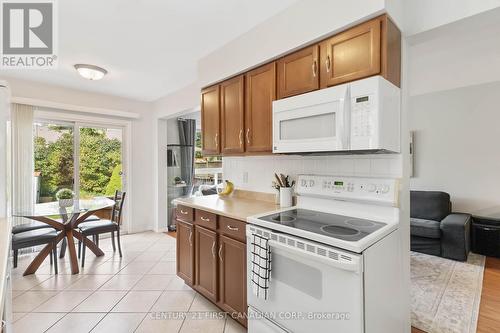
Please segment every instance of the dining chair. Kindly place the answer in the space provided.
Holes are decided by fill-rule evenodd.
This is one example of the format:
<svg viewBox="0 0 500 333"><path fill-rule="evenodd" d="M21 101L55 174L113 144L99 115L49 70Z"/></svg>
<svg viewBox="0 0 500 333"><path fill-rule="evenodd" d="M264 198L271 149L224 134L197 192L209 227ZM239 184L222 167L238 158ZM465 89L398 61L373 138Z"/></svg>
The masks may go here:
<svg viewBox="0 0 500 333"><path fill-rule="evenodd" d="M120 229L122 214L126 193L116 190L114 197L115 204L112 209L110 220L102 220L91 222L86 222L80 223L77 227L84 238L92 235L97 246L99 246L99 235L105 233L111 233L111 236L113 251L116 251L115 240L115 233L116 231L119 254L122 258L122 254L120 240ZM79 240L79 256L81 252L81 266L84 268L86 247Z"/></svg>
<svg viewBox="0 0 500 333"><path fill-rule="evenodd" d="M16 268L18 263L18 253L19 249L31 247L53 243L52 253L50 257L50 261L51 265L54 264L54 270L55 274L58 274L57 259L57 244L56 239L59 233L58 231L51 227L49 228L41 228L33 230L21 232L13 233L12 238L13 262L14 269Z"/></svg>

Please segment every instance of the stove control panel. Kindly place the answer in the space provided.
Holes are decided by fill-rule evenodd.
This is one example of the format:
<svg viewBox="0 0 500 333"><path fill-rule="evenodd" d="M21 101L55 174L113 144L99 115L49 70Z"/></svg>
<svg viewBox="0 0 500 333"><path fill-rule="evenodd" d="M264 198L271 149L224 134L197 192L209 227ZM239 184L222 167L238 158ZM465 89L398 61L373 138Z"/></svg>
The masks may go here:
<svg viewBox="0 0 500 333"><path fill-rule="evenodd" d="M395 206L398 204L399 179L377 178L345 177L339 176L303 175L299 175L296 190L297 194L303 196L316 196L325 197L342 200L367 201Z"/></svg>

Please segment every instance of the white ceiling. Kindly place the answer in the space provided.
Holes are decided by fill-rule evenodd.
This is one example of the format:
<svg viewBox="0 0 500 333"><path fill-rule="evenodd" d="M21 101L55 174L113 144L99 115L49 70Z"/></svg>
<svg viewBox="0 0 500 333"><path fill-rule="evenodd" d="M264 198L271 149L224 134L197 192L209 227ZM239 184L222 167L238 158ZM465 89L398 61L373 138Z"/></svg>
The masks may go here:
<svg viewBox="0 0 500 333"><path fill-rule="evenodd" d="M147 101L151 101L187 85L196 79L197 60L272 16L283 10L297 0L105 0L66 0L58 1L59 19L59 68L55 70L0 70L0 76L19 78ZM88 63L106 68L109 73L103 80L92 82L80 78L72 66L77 63Z"/></svg>

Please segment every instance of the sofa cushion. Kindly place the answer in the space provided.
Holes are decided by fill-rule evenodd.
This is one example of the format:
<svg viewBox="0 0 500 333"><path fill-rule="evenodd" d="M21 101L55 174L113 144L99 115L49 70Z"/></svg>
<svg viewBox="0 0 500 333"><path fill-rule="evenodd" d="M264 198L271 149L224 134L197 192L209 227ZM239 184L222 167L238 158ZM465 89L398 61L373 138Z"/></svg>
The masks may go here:
<svg viewBox="0 0 500 333"><path fill-rule="evenodd" d="M411 218L410 220L411 232L411 236L416 236L430 238L437 239L441 238L440 222L432 220L423 219L415 218Z"/></svg>
<svg viewBox="0 0 500 333"><path fill-rule="evenodd" d="M451 207L450 196L448 193L435 191L410 191L410 211L410 217L415 218L429 220L440 221L451 213Z"/></svg>

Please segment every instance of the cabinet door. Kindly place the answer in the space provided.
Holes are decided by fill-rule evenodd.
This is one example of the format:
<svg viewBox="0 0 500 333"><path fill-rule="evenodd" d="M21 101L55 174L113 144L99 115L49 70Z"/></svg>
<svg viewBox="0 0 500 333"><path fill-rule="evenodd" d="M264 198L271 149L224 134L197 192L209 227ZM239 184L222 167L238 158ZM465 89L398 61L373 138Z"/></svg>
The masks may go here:
<svg viewBox="0 0 500 333"><path fill-rule="evenodd" d="M222 153L225 154L244 153L244 147L243 134L244 128L244 75L223 82L220 86L221 106L221 135Z"/></svg>
<svg viewBox="0 0 500 333"><path fill-rule="evenodd" d="M220 153L220 120L219 85L203 89L201 93L201 102L202 134L202 149L204 155L216 155Z"/></svg>
<svg viewBox="0 0 500 333"><path fill-rule="evenodd" d="M246 101L245 120L246 128L245 132L246 148L247 152L272 152L272 103L276 98L276 65L274 62L251 71L246 74Z"/></svg>
<svg viewBox="0 0 500 333"><path fill-rule="evenodd" d="M321 43L320 47L321 59L320 73L321 79L321 87L323 88L351 81L380 73L381 69L381 26L380 19L377 18L357 26L335 36Z"/></svg>
<svg viewBox="0 0 500 333"><path fill-rule="evenodd" d="M291 54L284 57L278 61L278 92L279 98L284 98L290 96L296 95L315 90L319 88L318 61L318 45L314 45L312 46Z"/></svg>
<svg viewBox="0 0 500 333"><path fill-rule="evenodd" d="M225 310L231 313L235 312L239 314L245 314L247 309L246 288L246 244L222 235L219 238L219 277L220 291L219 296L221 307ZM243 315L238 315L238 318L243 318ZM242 324L247 324L243 320Z"/></svg>
<svg viewBox="0 0 500 333"><path fill-rule="evenodd" d="M193 270L194 266L193 247L193 224L183 222L178 220L177 223L177 246L177 263L176 261L177 269L177 275L183 279L189 285L193 285Z"/></svg>
<svg viewBox="0 0 500 333"><path fill-rule="evenodd" d="M209 299L215 302L217 301L217 233L200 226L195 226L195 275L194 288L199 292Z"/></svg>

